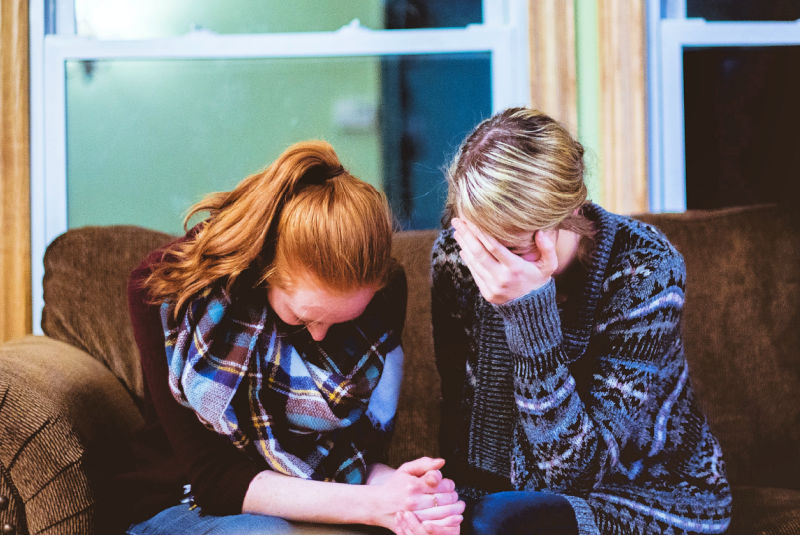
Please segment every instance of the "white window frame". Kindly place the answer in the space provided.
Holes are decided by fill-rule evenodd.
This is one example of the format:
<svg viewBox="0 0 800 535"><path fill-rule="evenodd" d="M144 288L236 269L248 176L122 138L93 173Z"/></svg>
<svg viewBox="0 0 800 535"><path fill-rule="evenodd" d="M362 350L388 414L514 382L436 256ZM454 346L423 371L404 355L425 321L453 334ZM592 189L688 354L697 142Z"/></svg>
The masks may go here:
<svg viewBox="0 0 800 535"><path fill-rule="evenodd" d="M460 28L393 30L372 30L362 27L356 20L336 31L322 32L256 34L218 34L202 29L180 37L142 40L105 40L75 36L73 0L31 0L30 5L31 135L31 244L33 332L41 335L43 259L47 244L68 229L67 215L66 108L65 66L67 61L106 59L220 59L325 57L486 52L491 54L491 84L493 113L513 105L529 105L529 83L528 0L483 0L483 23Z"/></svg>
<svg viewBox="0 0 800 535"><path fill-rule="evenodd" d="M683 54L686 48L697 47L791 46L800 44L800 20L792 22L770 22L708 21L697 18L687 18L685 0L648 0L648 50L649 152L649 205L652 212L681 212L686 210L685 130Z"/></svg>

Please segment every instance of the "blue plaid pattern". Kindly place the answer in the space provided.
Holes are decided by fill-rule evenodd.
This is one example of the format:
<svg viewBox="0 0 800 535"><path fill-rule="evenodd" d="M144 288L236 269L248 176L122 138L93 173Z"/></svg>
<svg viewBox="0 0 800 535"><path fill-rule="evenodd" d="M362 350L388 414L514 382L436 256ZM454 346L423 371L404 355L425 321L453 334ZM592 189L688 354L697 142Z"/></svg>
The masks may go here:
<svg viewBox="0 0 800 535"><path fill-rule="evenodd" d="M163 303L160 308L169 372L169 386L174 397L180 404L193 410L207 427L230 438L235 446L264 459L271 469L284 474L310 479L362 483L366 476L367 455L381 448L392 423L378 423L368 411L371 396L381 377L388 354L399 348L399 333L389 325L380 309L385 296L379 292L361 316L353 321L333 326L323 342L315 342L305 330L282 323L264 302L259 307L246 299L232 300L222 286L208 289L191 301L177 321L173 320L173 303Z"/></svg>

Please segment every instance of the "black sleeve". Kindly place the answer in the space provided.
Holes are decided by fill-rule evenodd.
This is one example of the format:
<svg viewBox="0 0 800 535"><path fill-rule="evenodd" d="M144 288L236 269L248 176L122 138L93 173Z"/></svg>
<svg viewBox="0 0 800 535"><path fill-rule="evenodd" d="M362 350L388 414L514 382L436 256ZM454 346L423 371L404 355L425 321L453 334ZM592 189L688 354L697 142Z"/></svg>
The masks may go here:
<svg viewBox="0 0 800 535"><path fill-rule="evenodd" d="M160 251L152 254L130 275L128 287L128 303L135 339L139 350L145 383L158 420L165 432L176 459L186 475L196 501L205 512L220 515L241 513L243 501L251 480L267 466L252 459L235 447L228 439L205 427L191 410L180 405L173 397L168 386L168 372L163 333L158 306L147 303L146 292L142 283L152 269L153 264L160 256Z"/></svg>

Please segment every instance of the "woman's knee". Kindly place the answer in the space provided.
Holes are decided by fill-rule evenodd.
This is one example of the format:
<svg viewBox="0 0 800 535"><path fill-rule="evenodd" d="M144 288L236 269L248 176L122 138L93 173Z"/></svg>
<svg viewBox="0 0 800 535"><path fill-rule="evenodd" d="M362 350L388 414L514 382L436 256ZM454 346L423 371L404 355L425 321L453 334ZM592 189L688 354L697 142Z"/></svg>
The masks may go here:
<svg viewBox="0 0 800 535"><path fill-rule="evenodd" d="M236 515L215 517L208 527L208 531L201 531L202 535L288 535L297 533L290 522L282 518L276 517L253 514L240 514Z"/></svg>
<svg viewBox="0 0 800 535"><path fill-rule="evenodd" d="M490 494L482 497L474 504L465 521L467 534L494 535L537 534L560 535L577 534L577 526L574 513L570 504L565 498L554 494L529 491L509 491Z"/></svg>

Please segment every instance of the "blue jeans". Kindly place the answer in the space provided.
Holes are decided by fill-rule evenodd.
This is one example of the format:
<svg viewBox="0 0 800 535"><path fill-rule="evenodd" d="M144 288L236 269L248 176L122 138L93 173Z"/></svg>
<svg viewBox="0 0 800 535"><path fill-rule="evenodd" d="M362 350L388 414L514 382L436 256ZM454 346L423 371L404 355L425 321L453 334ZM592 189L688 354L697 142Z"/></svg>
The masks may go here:
<svg viewBox="0 0 800 535"><path fill-rule="evenodd" d="M282 535L352 535L388 533L384 530L365 526L309 524L289 521L281 518L254 514L243 514L224 516L201 515L199 507L192 508L187 504L181 504L166 509L147 520L129 527L125 533L129 535Z"/></svg>
<svg viewBox="0 0 800 535"><path fill-rule="evenodd" d="M578 535L578 527L574 512L568 500L561 496L544 492L524 491L508 491L486 495L476 501L466 513L462 528L462 535Z"/></svg>

